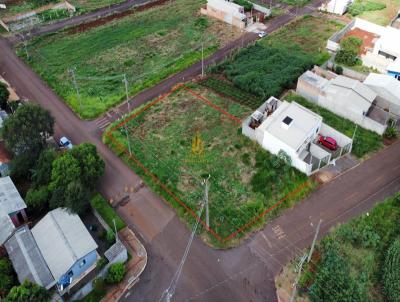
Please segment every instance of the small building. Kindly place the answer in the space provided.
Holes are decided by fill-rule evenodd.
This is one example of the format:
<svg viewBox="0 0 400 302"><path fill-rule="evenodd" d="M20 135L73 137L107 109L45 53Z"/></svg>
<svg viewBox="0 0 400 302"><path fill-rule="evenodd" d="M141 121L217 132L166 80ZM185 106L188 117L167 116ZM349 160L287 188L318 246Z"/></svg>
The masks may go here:
<svg viewBox="0 0 400 302"><path fill-rule="evenodd" d="M396 120L398 120L400 116L400 82L393 77L387 75L372 73L371 72L365 80L364 79L364 84L370 88L377 93L378 97L376 98L377 102L376 103L379 107L393 115Z"/></svg>
<svg viewBox="0 0 400 302"><path fill-rule="evenodd" d="M347 11L349 5L353 3L354 0L331 0L327 2L322 4L320 8L321 11L327 12L335 14L342 15Z"/></svg>
<svg viewBox="0 0 400 302"><path fill-rule="evenodd" d="M233 25L243 30L247 25L247 18L245 14L244 7L232 2L225 0L208 0L207 3L206 9L201 8L201 13L208 16L212 17L225 22L229 24Z"/></svg>
<svg viewBox="0 0 400 302"><path fill-rule="evenodd" d="M364 66L375 68L381 73L389 73L389 69L400 55L400 30L391 26L381 26L359 18L356 18L352 21L341 30L329 38L327 45L327 50L331 52L337 52L340 48L340 41L344 38L350 36L355 36L363 40L363 44L361 48L360 55Z"/></svg>
<svg viewBox="0 0 400 302"><path fill-rule="evenodd" d="M0 178L0 247L12 236L16 229L27 221L27 217L25 211L26 207L27 207L24 201L20 195L13 182L9 176Z"/></svg>
<svg viewBox="0 0 400 302"><path fill-rule="evenodd" d="M309 175L317 171L322 167L326 165L332 160L341 156L351 151L352 140L334 129L330 127L322 122L322 117L297 103L293 102L281 101L273 97L271 97L263 104L250 116L242 122L242 133L249 138L258 142L263 148L276 155L283 151L290 157L292 166L304 173ZM337 141L339 148L333 152L319 145L317 141L320 135L334 138Z"/></svg>
<svg viewBox="0 0 400 302"><path fill-rule="evenodd" d="M400 57L398 57L398 58L388 65L386 69L388 75L392 77L393 77L399 81L400 81Z"/></svg>
<svg viewBox="0 0 400 302"><path fill-rule="evenodd" d="M296 92L310 101L329 110L334 113L350 120L364 128L375 132L381 135L385 132L387 126L387 122L389 118L388 113L377 105L377 98L378 94L366 85L356 80L343 76L337 76L328 80L310 71L307 71L299 77L297 84Z"/></svg>
<svg viewBox="0 0 400 302"><path fill-rule="evenodd" d="M97 245L84 225L78 215L69 213L67 210L59 208L51 211L30 230L26 227L20 229L9 239L5 245L10 258L17 273L20 282L26 279L39 284L47 288L51 288L55 285L61 294L75 285L85 276L94 269L99 256L97 252Z"/></svg>

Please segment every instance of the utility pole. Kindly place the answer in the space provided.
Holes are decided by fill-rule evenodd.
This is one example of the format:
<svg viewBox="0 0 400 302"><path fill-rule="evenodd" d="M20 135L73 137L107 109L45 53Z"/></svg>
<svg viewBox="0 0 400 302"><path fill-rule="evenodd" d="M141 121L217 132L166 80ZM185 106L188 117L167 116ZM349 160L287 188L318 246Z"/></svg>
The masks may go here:
<svg viewBox="0 0 400 302"><path fill-rule="evenodd" d="M204 76L204 42L202 42L202 61L201 65L202 69L202 79Z"/></svg>
<svg viewBox="0 0 400 302"><path fill-rule="evenodd" d="M320 226L322 222L322 219L320 219L318 224L317 227L316 231L311 247L308 257L307 262L310 262L314 249L316 240L317 240L317 237L319 232Z"/></svg>
<svg viewBox="0 0 400 302"><path fill-rule="evenodd" d="M208 229L210 225L209 222L209 202L208 197L209 189L209 185L208 181L211 175L210 175L203 181L205 188L205 195L204 199L206 210L206 225Z"/></svg>
<svg viewBox="0 0 400 302"><path fill-rule="evenodd" d="M123 76L124 77L123 81L125 85L126 100L127 102L128 108L128 112L132 111L130 109L130 105L128 91L128 83L127 78L125 73Z"/></svg>
<svg viewBox="0 0 400 302"><path fill-rule="evenodd" d="M70 68L72 69L69 69L69 71L72 77L74 86L76 91L77 96L79 103L80 109L81 114L82 112L82 104L80 94L79 92L79 88L77 84L75 73L75 69L74 68Z"/></svg>
<svg viewBox="0 0 400 302"><path fill-rule="evenodd" d="M205 204L204 202L203 202L200 209L198 219L197 219L191 235L187 245L183 256L177 270L174 275L173 278L170 283L169 287L165 290L160 299L159 302L170 302L174 294L181 274L184 264L186 260L193 241L195 233L196 233L199 223Z"/></svg>
<svg viewBox="0 0 400 302"><path fill-rule="evenodd" d="M114 228L115 234L116 244L119 240L119 239L117 231L115 219L113 219Z"/></svg>
<svg viewBox="0 0 400 302"><path fill-rule="evenodd" d="M311 259L312 254L314 249L315 244L320 228L321 222L322 224L322 219L320 219L318 224L316 230L310 251L308 257L307 256L305 253L300 260L298 267L298 274L297 274L295 282L293 286L293 291L290 300L290 302L294 302L296 297L298 281L299 281L302 270L303 265L306 259L308 263Z"/></svg>

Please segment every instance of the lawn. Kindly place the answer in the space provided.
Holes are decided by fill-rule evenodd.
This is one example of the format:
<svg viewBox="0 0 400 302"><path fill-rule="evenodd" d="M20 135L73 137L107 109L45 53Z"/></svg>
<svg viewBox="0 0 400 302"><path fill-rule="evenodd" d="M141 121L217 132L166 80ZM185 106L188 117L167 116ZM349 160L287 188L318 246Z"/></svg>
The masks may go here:
<svg viewBox="0 0 400 302"><path fill-rule="evenodd" d="M105 134L105 142L135 170L146 182L151 187L177 209L179 215L191 224L195 221L190 211L197 212L203 197L204 188L201 184L202 179L209 174L210 225L213 235L208 237L215 246L226 247L252 229L262 226L266 218L274 217L283 208L289 207L312 189L314 184L310 182L304 187L308 179L305 175L288 166L283 160L271 155L242 134L240 120L252 112L251 108L222 97L197 84L191 84L191 90L179 89L145 110L139 108L132 119L127 120L126 126L112 126ZM250 226L244 225L294 191L292 195L273 210ZM127 132L133 157L128 157ZM174 196L178 198L184 205L180 204ZM236 233L243 226L243 232ZM125 154L122 150L121 146L125 146ZM219 108L227 112L222 114Z"/></svg>
<svg viewBox="0 0 400 302"><path fill-rule="evenodd" d="M266 38L260 41L260 44L264 46L283 47L295 50L301 50L312 56L314 64L321 65L329 58L329 55L325 49L327 40L337 31L344 27L344 25L336 21L321 17L315 17L307 15L294 21L278 30Z"/></svg>
<svg viewBox="0 0 400 302"><path fill-rule="evenodd" d="M400 0L376 0L370 1L364 0L360 0L359 3L367 8L372 8L374 7L379 8L379 5L385 5L385 8L368 11L364 11L360 13L357 17L361 18L380 25L385 26L389 25L389 24L397 14L400 8Z"/></svg>
<svg viewBox="0 0 400 302"><path fill-rule="evenodd" d="M337 227L317 245L312 261L306 265L300 280L301 291L307 295L312 302L321 301L331 302L336 301L352 301L356 302L369 301L398 301L400 290L399 278L400 274L400 237L400 195L398 194L373 207L370 212ZM393 250L397 250L397 259L394 255ZM397 247L393 246L397 238Z"/></svg>
<svg viewBox="0 0 400 302"><path fill-rule="evenodd" d="M34 39L29 43L28 48L30 56L28 62L35 71L40 74L59 95L83 118L93 118L125 99L125 89L123 81L123 74L127 77L129 94L133 95L145 88L152 86L171 75L188 67L201 59L201 45L204 41L204 55L208 56L222 46L240 35L239 30L226 26L224 23L202 17L199 12L204 0L176 0L150 9L132 14L126 17L89 30L85 32L74 33L67 31L49 35ZM71 69L75 69L75 74L80 97L78 98L72 79ZM26 60L23 46L19 45L16 52Z"/></svg>
<svg viewBox="0 0 400 302"><path fill-rule="evenodd" d="M312 103L308 101L304 98L296 94L290 94L286 95L284 99L288 101L295 101L300 104L323 117L323 122L349 137L353 137L356 126L353 122L347 119L341 117L335 114L324 108ZM383 137L373 132L365 129L361 127L357 127L356 133L354 139L352 150L353 154L360 158L367 154L371 152L376 151L382 147L383 143Z"/></svg>

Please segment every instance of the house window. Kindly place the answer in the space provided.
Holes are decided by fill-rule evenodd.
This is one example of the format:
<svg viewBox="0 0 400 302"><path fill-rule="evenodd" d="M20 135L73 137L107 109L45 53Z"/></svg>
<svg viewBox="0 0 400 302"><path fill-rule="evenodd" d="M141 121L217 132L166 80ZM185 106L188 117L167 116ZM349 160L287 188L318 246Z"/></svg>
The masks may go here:
<svg viewBox="0 0 400 302"><path fill-rule="evenodd" d="M317 134L319 132L319 128L317 128L316 131Z"/></svg>
<svg viewBox="0 0 400 302"><path fill-rule="evenodd" d="M73 275L72 269L71 271L70 271L67 273L68 277L72 277Z"/></svg>
<svg viewBox="0 0 400 302"><path fill-rule="evenodd" d="M81 268L86 264L86 260L82 260L79 265L80 269Z"/></svg>

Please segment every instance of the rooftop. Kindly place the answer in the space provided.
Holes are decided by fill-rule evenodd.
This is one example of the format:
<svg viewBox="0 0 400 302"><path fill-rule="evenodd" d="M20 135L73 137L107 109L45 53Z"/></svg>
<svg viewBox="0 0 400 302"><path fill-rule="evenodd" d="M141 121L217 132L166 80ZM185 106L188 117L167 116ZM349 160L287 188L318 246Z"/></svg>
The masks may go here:
<svg viewBox="0 0 400 302"><path fill-rule="evenodd" d="M76 261L91 252L97 249L97 245L81 220L78 215L69 213L64 209L59 208L50 212L32 229L32 233L43 256L53 276L57 280L67 272Z"/></svg>
<svg viewBox="0 0 400 302"><path fill-rule="evenodd" d="M319 89L321 89L326 86L329 82L328 80L324 78L309 70L308 70L300 76L300 80L301 79L307 82L315 87Z"/></svg>
<svg viewBox="0 0 400 302"><path fill-rule="evenodd" d="M284 101L258 128L263 131L268 132L295 150L297 150L304 142L304 141L308 136L310 132L322 122L322 117L306 108L295 102L291 102L291 103ZM291 119L290 123L283 124L284 120L288 121Z"/></svg>
<svg viewBox="0 0 400 302"><path fill-rule="evenodd" d="M24 201L21 197L13 182L9 176L7 177L0 178L0 215L6 214L10 214L21 210L27 207Z"/></svg>
<svg viewBox="0 0 400 302"><path fill-rule="evenodd" d="M11 261L16 272L20 283L27 279L40 285L48 289L53 285L55 281L47 266L31 232L27 226L24 226L17 230L13 236L5 243L5 246Z"/></svg>
<svg viewBox="0 0 400 302"><path fill-rule="evenodd" d="M395 104L400 105L400 81L396 80L394 77L387 75L372 73L371 72L365 80L364 79L364 84L368 85L372 89L378 93L378 95Z"/></svg>

